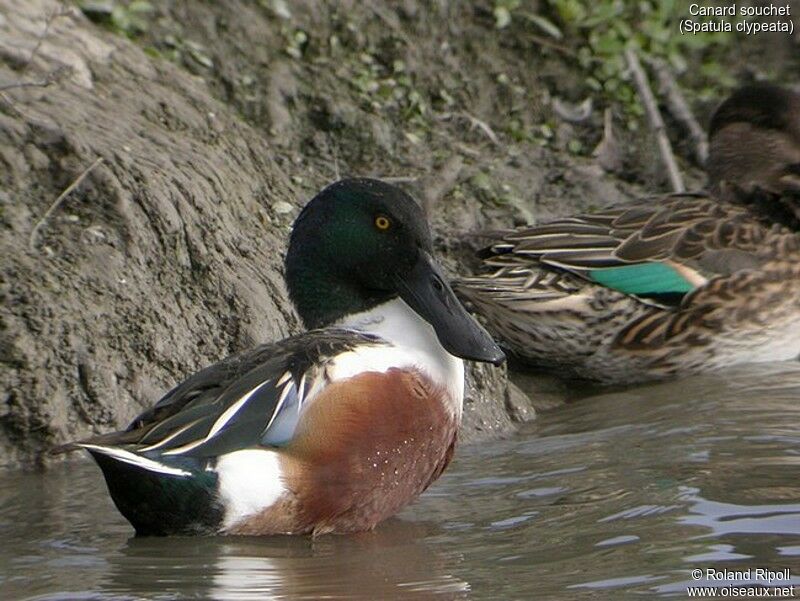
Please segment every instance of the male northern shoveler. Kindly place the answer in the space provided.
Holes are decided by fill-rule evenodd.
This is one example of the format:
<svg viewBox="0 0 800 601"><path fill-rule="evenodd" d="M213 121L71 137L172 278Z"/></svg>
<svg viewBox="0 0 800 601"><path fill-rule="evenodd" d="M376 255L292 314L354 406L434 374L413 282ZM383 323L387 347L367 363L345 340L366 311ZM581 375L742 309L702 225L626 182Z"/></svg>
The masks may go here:
<svg viewBox="0 0 800 601"><path fill-rule="evenodd" d="M63 447L88 449L102 470L115 505L140 534L249 534L350 532L368 530L415 498L441 474L451 459L461 415L464 383L463 358L500 364L505 357L489 335L464 311L432 256L431 236L422 211L410 196L393 186L371 179L348 179L329 186L308 203L295 222L286 261L286 277L291 299L310 331L229 357L189 377L123 431L99 436Z"/></svg>
<svg viewBox="0 0 800 601"><path fill-rule="evenodd" d="M712 122L710 170L715 194L677 194L498 234L483 258L492 273L460 279L453 288L484 317L489 331L522 361L545 367L556 367L571 375L605 383L627 383L715 369L741 363L795 359L800 355L800 96L776 86L758 86L741 89L719 107Z"/></svg>

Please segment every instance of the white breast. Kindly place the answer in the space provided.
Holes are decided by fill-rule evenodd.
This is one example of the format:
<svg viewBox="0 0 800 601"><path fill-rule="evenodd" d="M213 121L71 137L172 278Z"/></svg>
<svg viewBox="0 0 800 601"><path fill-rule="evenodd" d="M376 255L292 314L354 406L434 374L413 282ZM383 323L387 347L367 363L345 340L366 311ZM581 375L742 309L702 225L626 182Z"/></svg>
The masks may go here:
<svg viewBox="0 0 800 601"><path fill-rule="evenodd" d="M397 299L365 312L348 317L335 326L377 335L390 345L362 346L334 357L323 372L332 381L345 379L367 371L384 372L391 368L417 368L437 384L445 388L451 412L460 420L464 390L464 369L462 360L448 353L439 343L433 328L401 300ZM223 529L229 529L245 519L269 507L289 491L285 487L278 451L270 449L245 449L221 455L218 459L215 468L219 478L219 494L226 508ZM305 401L310 403L325 384L325 377L308 376L312 378Z"/></svg>
<svg viewBox="0 0 800 601"><path fill-rule="evenodd" d="M361 313L349 316L338 322L336 326L376 335L389 342L392 346L364 346L336 357L327 373L332 380L344 379L366 371L385 371L391 368L417 368L438 384L446 389L454 413L460 417L462 408L464 391L464 368L463 361L447 352L441 345L432 326L425 321L402 300L398 298Z"/></svg>
<svg viewBox="0 0 800 601"><path fill-rule="evenodd" d="M242 520L259 512L275 503L287 492L283 479L278 452L268 449L244 449L222 455L218 458L215 469L218 475L219 494L225 508L225 515L223 523L223 530L230 529Z"/></svg>

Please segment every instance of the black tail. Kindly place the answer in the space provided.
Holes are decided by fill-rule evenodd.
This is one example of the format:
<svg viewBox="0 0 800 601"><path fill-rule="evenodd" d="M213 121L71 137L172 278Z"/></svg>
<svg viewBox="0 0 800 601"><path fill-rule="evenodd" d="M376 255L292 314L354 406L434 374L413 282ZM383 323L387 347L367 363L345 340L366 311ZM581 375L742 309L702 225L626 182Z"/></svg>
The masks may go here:
<svg viewBox="0 0 800 601"><path fill-rule="evenodd" d="M180 534L185 535L212 534L218 531L225 515L216 495L217 477L215 472L189 468L190 475L185 475L157 472L144 467L123 461L95 449L88 449L104 474L110 494L119 511L133 525L137 535L155 535L159 536Z"/></svg>

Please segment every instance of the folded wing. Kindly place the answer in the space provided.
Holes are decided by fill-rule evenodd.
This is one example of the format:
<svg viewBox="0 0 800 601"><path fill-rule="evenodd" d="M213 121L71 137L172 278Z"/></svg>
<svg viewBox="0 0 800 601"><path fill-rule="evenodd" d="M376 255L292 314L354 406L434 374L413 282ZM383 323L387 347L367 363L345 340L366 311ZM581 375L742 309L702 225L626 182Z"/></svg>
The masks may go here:
<svg viewBox="0 0 800 601"><path fill-rule="evenodd" d="M328 384L325 368L328 361L358 345L380 344L379 339L351 331L329 330L324 332L310 332L273 344L268 344L228 358L195 374L168 393L153 407L136 418L125 431L99 436L76 444L97 452L107 449L107 454L132 463L141 458L142 463L155 462L162 466L185 465L185 461L214 457L237 450L257 446L282 446L291 440L304 405Z"/></svg>
<svg viewBox="0 0 800 601"><path fill-rule="evenodd" d="M562 219L553 222L508 233L492 245L485 263L498 269L494 276L500 285L511 277L518 292L521 278L530 285L533 295L558 293L536 273L536 266L550 268L620 292L666 306L676 306L689 293L708 282L710 278L761 265L762 259L757 253L768 230L749 216L743 207L721 203L703 195L684 194L645 200L635 204Z"/></svg>

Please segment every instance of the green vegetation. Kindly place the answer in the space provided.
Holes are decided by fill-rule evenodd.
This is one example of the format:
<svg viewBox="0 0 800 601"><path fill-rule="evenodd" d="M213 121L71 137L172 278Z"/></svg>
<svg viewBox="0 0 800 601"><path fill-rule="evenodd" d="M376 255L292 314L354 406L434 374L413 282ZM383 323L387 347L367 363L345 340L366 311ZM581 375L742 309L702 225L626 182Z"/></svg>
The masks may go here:
<svg viewBox="0 0 800 601"><path fill-rule="evenodd" d="M78 0L77 4L82 12L91 20L117 34L132 39L141 39L151 32L153 23L157 16L156 8L147 0L134 0L130 1L112 0L99 1L93 0ZM208 55L204 46L196 42L185 39L176 33L166 35L160 39L158 45L147 45L142 49L152 58L165 58L179 64L182 64L195 74L213 69L214 65L213 61Z"/></svg>
<svg viewBox="0 0 800 601"><path fill-rule="evenodd" d="M359 57L359 64L355 65L352 84L358 91L364 101L377 109L388 109L397 112L403 120L415 126L427 127L427 120L428 106L422 95L415 87L411 76L406 70L405 64L400 60L394 60L390 66L383 65L373 54L364 52Z"/></svg>
<svg viewBox="0 0 800 601"><path fill-rule="evenodd" d="M430 131L433 110L445 111L453 106L454 100L444 88L429 94L418 82L416 76L392 49L380 48L369 41L360 44L352 34L356 26L347 20L328 38L315 37L296 27L289 24L282 25L281 32L285 41L284 52L295 60L332 68L343 81L346 81L356 95L363 110L396 118L404 124L406 139L413 144L417 144L427 137Z"/></svg>
<svg viewBox="0 0 800 601"><path fill-rule="evenodd" d="M338 133L340 145L361 152L376 140L382 151L396 143L420 147L428 145L434 154L455 130L470 132L469 143L537 145L581 156L590 155L600 139L599 121L604 108L613 108L614 122L635 130L643 126L643 110L624 57L626 47L636 48L655 88L651 59L668 64L693 106L704 106L698 100L717 99L734 85L729 54L736 34L720 32L681 35L680 21L689 18L687 2L676 0L487 0L463 9L438 12L458 22L454 27L431 26L420 39L421 16L394 9L392 3L379 3L355 12L320 4L324 19L316 21L286 0L255 0L248 8L264 14L271 28L258 43L269 49L269 60L228 72L218 69L229 49L218 39L191 32L174 16L171 4L142 0L74 0L91 19L119 34L135 39L150 56L172 61L216 85L247 119L271 119L271 105L283 102L283 93L268 95L266 89L280 89L280 84L265 78L273 60L293 63L288 81L298 74L313 73L312 83L324 81L337 93L329 97L299 76L301 94L287 93L297 105L312 104L314 119L322 115ZM554 98L577 109L587 97L592 104L586 119L566 117L555 107ZM438 53L431 40L436 40L459 68L445 69L420 57ZM215 25L224 33L230 20L226 16ZM355 137L348 145L343 138L348 131Z"/></svg>
<svg viewBox="0 0 800 601"><path fill-rule="evenodd" d="M130 38L134 38L147 31L150 18L154 12L154 8L151 3L145 0L133 0L129 2L118 2L114 0L103 1L83 0L78 0L77 5L87 17L94 22L107 27L116 33Z"/></svg>
<svg viewBox="0 0 800 601"><path fill-rule="evenodd" d="M719 96L719 90L731 87L734 82L720 61L734 34L722 32L705 32L681 35L679 22L689 16L687 3L680 0L640 0L635 2L620 0L545 0L543 14L532 14L521 0L496 0L494 7L495 24L499 29L513 25L530 28L548 44L576 59L585 74L587 88L600 93L621 105L630 118L629 125L634 128L643 111L629 77L624 52L627 47L635 47L645 61L655 59L667 62L678 76L688 73L689 65L700 66L694 76L699 76L709 94Z"/></svg>

